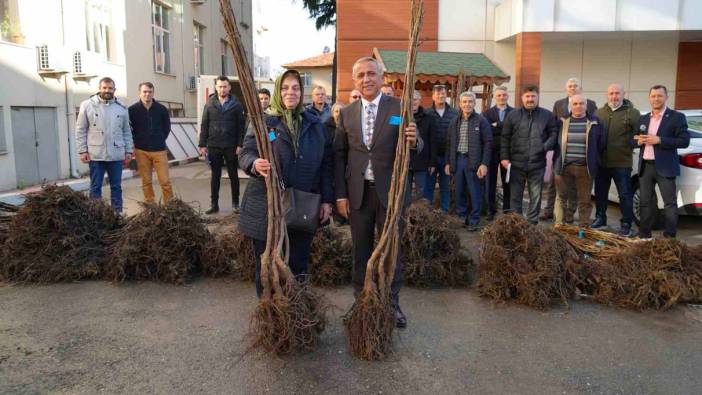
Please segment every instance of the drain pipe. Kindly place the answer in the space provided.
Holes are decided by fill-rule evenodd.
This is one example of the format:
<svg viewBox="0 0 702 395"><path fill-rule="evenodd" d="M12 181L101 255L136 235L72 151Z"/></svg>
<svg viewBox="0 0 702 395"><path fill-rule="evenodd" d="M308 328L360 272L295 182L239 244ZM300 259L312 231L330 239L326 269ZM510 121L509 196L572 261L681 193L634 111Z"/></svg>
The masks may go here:
<svg viewBox="0 0 702 395"><path fill-rule="evenodd" d="M66 115L65 113L68 138L69 167L70 177L75 178L80 178L80 174L78 172L76 146L75 134L71 127L72 121L74 114L72 110L72 102L69 96L69 89L68 76L64 74L64 95L66 110ZM64 50L66 47L66 38L64 16L64 0L60 0L62 43Z"/></svg>

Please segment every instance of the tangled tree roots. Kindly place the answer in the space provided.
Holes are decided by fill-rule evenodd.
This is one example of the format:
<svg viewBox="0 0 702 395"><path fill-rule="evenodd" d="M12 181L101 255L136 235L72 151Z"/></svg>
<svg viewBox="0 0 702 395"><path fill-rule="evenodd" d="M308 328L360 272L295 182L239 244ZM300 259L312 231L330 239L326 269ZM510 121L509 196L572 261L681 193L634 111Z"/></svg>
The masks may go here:
<svg viewBox="0 0 702 395"><path fill-rule="evenodd" d="M231 229L226 231L214 234L212 240L206 245L204 253L203 264L204 274L209 277L231 276L246 281L255 281L255 259L252 240L235 229Z"/></svg>
<svg viewBox="0 0 702 395"><path fill-rule="evenodd" d="M348 347L353 355L363 360L382 360L392 351L392 336L395 326L394 312L389 295L384 296L386 300L381 300L381 295L375 290L370 290L366 288L358 297L344 318L344 323L347 334Z"/></svg>
<svg viewBox="0 0 702 395"><path fill-rule="evenodd" d="M336 286L350 283L352 271L352 246L350 240L350 234L348 234L348 227L342 228L330 225L318 229L312 242L311 250L309 274L311 283L316 286Z"/></svg>
<svg viewBox="0 0 702 395"><path fill-rule="evenodd" d="M592 265L587 282L593 285L593 298L597 302L641 310L650 309L665 310L677 303L702 303L702 246L689 247L679 241L664 239L656 239L634 244L622 252Z"/></svg>
<svg viewBox="0 0 702 395"><path fill-rule="evenodd" d="M478 287L480 294L498 300L515 300L519 303L538 308L544 308L550 305L555 298L564 302L573 295L577 283L576 274L578 257L574 250L554 232L546 231L530 224L520 216L511 214L502 216L486 228L482 236L480 258Z"/></svg>
<svg viewBox="0 0 702 395"><path fill-rule="evenodd" d="M122 224L121 217L104 202L98 199L91 199L82 193L73 190L67 186L45 185L39 192L27 195L25 203L16 213L7 227L6 242L0 254L0 276L8 281L34 283L43 283L95 278L99 275L106 259L107 234L116 231Z"/></svg>
<svg viewBox="0 0 702 395"><path fill-rule="evenodd" d="M475 270L475 266L471 258L460 251L460 240L456 230L461 227L461 222L456 218L448 215L437 209L432 209L426 200L421 200L412 204L406 211L406 225L403 235L402 243L404 256L403 275L405 282L409 285L424 287L453 286L466 286L472 283Z"/></svg>
<svg viewBox="0 0 702 395"><path fill-rule="evenodd" d="M266 352L281 355L297 352L306 352L314 349L319 336L324 330L327 324L326 313L330 306L323 297L312 289L307 283L301 283L293 280L283 284L283 297L262 298L257 305L251 320L250 335L253 339L251 349L260 348Z"/></svg>
<svg viewBox="0 0 702 395"><path fill-rule="evenodd" d="M106 278L114 281L133 280L154 280L179 284L185 282L193 275L201 271L203 249L211 238L201 218L189 205L178 199L173 199L165 206L153 204L142 204L142 211L129 219L126 225L113 238L113 243L110 249L110 256L106 270Z"/></svg>

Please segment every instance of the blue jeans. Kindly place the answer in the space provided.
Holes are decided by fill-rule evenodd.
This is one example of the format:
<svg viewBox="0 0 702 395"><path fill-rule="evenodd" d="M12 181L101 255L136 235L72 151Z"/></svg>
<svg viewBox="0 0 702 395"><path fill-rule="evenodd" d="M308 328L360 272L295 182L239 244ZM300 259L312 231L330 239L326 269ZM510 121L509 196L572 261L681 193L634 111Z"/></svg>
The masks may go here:
<svg viewBox="0 0 702 395"><path fill-rule="evenodd" d="M419 171L409 170L408 175L408 185L411 189L412 183L414 180L415 194L412 198L414 200L418 200L424 197L426 179L427 171Z"/></svg>
<svg viewBox="0 0 702 395"><path fill-rule="evenodd" d="M288 264L292 272L300 282L306 281L305 277L307 275L311 250L311 245L313 240L314 234L305 232L292 230L288 228L289 245L290 251ZM257 296L260 298L263 290L261 282L261 256L265 250L266 244L266 240L259 240L253 239L254 250L256 261L256 271L255 276Z"/></svg>
<svg viewBox="0 0 702 395"><path fill-rule="evenodd" d="M480 221L480 214L483 197L483 182L477 175L475 170L468 169L468 158L464 155L458 154L457 163L457 167L455 175L456 183L456 208L457 214L461 217L465 216L467 225L478 225ZM466 194L471 201L471 209L469 216L467 212L467 202L460 198Z"/></svg>
<svg viewBox="0 0 702 395"><path fill-rule="evenodd" d="M107 172L110 186L110 198L112 207L116 212L121 213L123 208L122 191L121 187L122 173L122 161L89 161L90 179L90 198L102 198L102 187L105 174Z"/></svg>
<svg viewBox="0 0 702 395"><path fill-rule="evenodd" d="M424 198L428 200L433 207L434 201L434 194L437 178L438 177L440 192L440 201L441 209L445 212L449 212L450 202L450 185L449 187L450 176L446 175L444 171L445 163L445 159L442 155L437 158L437 166L433 175L426 171L426 181L424 187Z"/></svg>
<svg viewBox="0 0 702 395"><path fill-rule="evenodd" d="M595 180L596 212L596 218L603 220L606 225L607 220L608 194L612 178L616 186L619 198L620 209L622 214L621 224L631 226L633 221L633 188L631 182L631 168L615 168L599 167L597 176Z"/></svg>

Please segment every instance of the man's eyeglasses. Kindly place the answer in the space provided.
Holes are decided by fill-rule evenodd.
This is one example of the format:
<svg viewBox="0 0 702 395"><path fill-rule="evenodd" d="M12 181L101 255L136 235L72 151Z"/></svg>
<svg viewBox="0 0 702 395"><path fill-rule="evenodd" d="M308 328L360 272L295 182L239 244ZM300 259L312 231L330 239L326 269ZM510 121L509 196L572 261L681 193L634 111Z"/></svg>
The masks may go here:
<svg viewBox="0 0 702 395"><path fill-rule="evenodd" d="M362 97L359 95L354 95L352 96L351 97L351 98L356 99L358 99Z"/></svg>

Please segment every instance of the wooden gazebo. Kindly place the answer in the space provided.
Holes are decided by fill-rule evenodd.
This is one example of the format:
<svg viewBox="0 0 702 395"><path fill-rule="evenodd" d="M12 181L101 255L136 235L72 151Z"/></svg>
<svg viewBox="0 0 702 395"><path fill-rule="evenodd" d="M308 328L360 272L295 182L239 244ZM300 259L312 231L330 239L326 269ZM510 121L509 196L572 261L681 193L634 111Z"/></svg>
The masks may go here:
<svg viewBox="0 0 702 395"><path fill-rule="evenodd" d="M492 96L494 87L509 81L511 77L505 73L487 57L481 53L437 52L418 52L416 64L416 77L415 88L421 92L423 97L430 97L434 85L441 84L447 86L449 96L454 104L461 91L470 90L477 86L481 86L483 90L475 92L477 97L482 100L482 108L485 109L491 106ZM385 75L385 83L391 84L398 95L404 88L404 79L406 60L406 51L385 50L373 48L373 57L379 61L384 69Z"/></svg>

